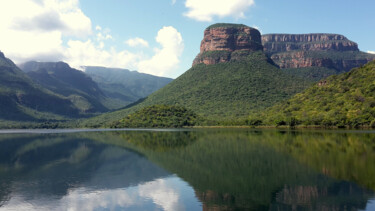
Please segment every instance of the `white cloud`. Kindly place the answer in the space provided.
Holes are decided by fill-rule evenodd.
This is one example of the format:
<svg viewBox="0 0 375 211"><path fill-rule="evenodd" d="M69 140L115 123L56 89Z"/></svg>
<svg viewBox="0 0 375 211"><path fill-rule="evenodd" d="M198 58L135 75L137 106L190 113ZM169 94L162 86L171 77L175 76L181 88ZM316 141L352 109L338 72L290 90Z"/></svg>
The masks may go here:
<svg viewBox="0 0 375 211"><path fill-rule="evenodd" d="M109 40L113 40L113 37L109 34L104 33L104 34L100 32L98 33L97 34L97 39L98 41Z"/></svg>
<svg viewBox="0 0 375 211"><path fill-rule="evenodd" d="M262 35L262 30L256 25L251 25L253 26L251 27L257 29Z"/></svg>
<svg viewBox="0 0 375 211"><path fill-rule="evenodd" d="M170 73L177 67L180 61L179 60L184 48L183 40L181 35L174 27L170 26L166 26L159 30L157 35L156 40L162 47L161 49L155 49L155 55L151 59L147 60L141 61L138 66L138 70L141 72L162 76L168 75Z"/></svg>
<svg viewBox="0 0 375 211"><path fill-rule="evenodd" d="M156 48L153 56L148 58L143 52L134 53L126 50L118 51L113 48L109 50L104 50L104 43L100 42L98 45L90 39L86 41L70 40L67 47L64 51L64 55L65 61L75 68L80 69L81 66L96 66L115 67L119 67L138 70L138 71L150 74L162 76L167 76L175 70L180 61L180 57L183 51L184 47L182 36L174 27L169 26L160 29L156 37L156 41L161 45L160 49ZM138 42L135 46L139 46ZM143 41L148 44L144 39Z"/></svg>
<svg viewBox="0 0 375 211"><path fill-rule="evenodd" d="M81 65L82 66L95 66L118 67L124 67L131 69L135 69L138 63L142 57L142 54L136 54L126 51L116 51L113 47L109 51L101 49L105 46L102 41L97 48L93 41L89 39L88 41L71 40L68 42L68 46L66 50L64 55L65 61L71 65L71 66L79 69Z"/></svg>
<svg viewBox="0 0 375 211"><path fill-rule="evenodd" d="M71 36L83 38L91 34L91 22L89 18L83 14L79 7L78 0L40 0L36 1L30 0L13 0L1 5L0 10L0 29L1 33L0 48L6 55L17 62L22 62L33 59L44 60L42 59L61 58L63 53L62 40L62 36Z"/></svg>
<svg viewBox="0 0 375 211"><path fill-rule="evenodd" d="M141 47L147 47L149 46L148 42L141 38L137 37L136 38L130 39L124 42L129 46L132 47L140 46Z"/></svg>
<svg viewBox="0 0 375 211"><path fill-rule="evenodd" d="M172 4L173 6L176 2L176 0L172 0Z"/></svg>
<svg viewBox="0 0 375 211"><path fill-rule="evenodd" d="M184 47L181 35L176 29L170 26L159 30L156 40L162 47L155 50L154 54L148 55L141 51L133 52L123 49L118 50L111 46L115 41L110 33L110 29L97 25L93 28L91 21L79 8L79 0L12 0L0 6L0 30L1 34L0 43L0 50L17 64L31 60L42 61L64 61L76 68L93 65L97 66L118 67L137 70L150 74L166 76L178 67L180 57ZM136 47L148 47L150 43L140 38L134 38L126 42L129 46Z"/></svg>
<svg viewBox="0 0 375 211"><path fill-rule="evenodd" d="M186 16L190 18L194 19L198 21L208 21L206 22L212 21L215 16L217 16L221 18L231 16L237 18L241 18L245 17L244 12L251 6L255 4L254 0L219 0L221 1L215 0L186 0L185 6L189 11L184 14Z"/></svg>
<svg viewBox="0 0 375 211"><path fill-rule="evenodd" d="M374 54L375 54L375 51L367 51L367 53Z"/></svg>

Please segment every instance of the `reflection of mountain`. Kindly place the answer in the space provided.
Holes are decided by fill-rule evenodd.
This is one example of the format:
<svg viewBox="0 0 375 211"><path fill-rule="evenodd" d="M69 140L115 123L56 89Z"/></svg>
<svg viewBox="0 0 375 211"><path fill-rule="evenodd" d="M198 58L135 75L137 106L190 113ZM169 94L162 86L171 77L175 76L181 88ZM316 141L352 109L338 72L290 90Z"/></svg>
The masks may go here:
<svg viewBox="0 0 375 211"><path fill-rule="evenodd" d="M332 178L320 173L320 168L315 168L318 172L298 162L309 158L298 153L294 155L299 149L297 144L293 147L298 140L317 145L316 148L312 148L308 155L316 165L325 166L330 163L332 159L336 157L337 166L327 165L331 172L335 172L336 168L348 168L352 165L360 165L360 163L351 163L346 161L361 162L360 154L344 154L334 150L330 154L330 160L317 159L313 154L321 155L321 151L325 151L327 143L331 142L340 145L340 140L349 142L358 139L362 140L363 146L354 145L352 150L360 152L365 145L372 146L370 141L374 137L370 135L335 133L281 133L277 131L222 131L200 132L192 132L197 140L181 147L169 147L164 144L163 153L147 145L147 140L143 140L141 134L122 136L128 141L122 143L129 148L129 143L134 144L132 148L146 155L149 159L182 178L194 187L197 196L203 203L204 210L287 210L294 208L316 210L324 209L328 210L345 208L352 209L364 209L369 197L373 196L373 191L368 191L353 183L341 181L333 178L343 178L364 184L375 179L363 180L359 181L355 178L348 178L352 175L366 174L373 166L375 160L371 157L367 157L366 169L362 168L347 169L348 173L353 170L350 174L344 175L331 174ZM164 140L171 140L171 134L166 133ZM321 137L326 137L324 145L319 143ZM182 138L180 143L187 143ZM164 139L159 137L160 142ZM342 159L342 164L338 158ZM151 132L142 132L146 134Z"/></svg>
<svg viewBox="0 0 375 211"><path fill-rule="evenodd" d="M0 134L0 206L16 194L31 198L52 196L59 199L59 203L73 203L77 207L86 206L85 202L99 206L102 199L109 199L104 203L119 203L116 205L137 207L140 200L152 199L139 209L149 210L156 205L166 210L180 210L181 200L186 200L186 194L190 197L185 203L194 204L193 208L185 210L197 210L199 204L193 196L202 202L202 209L207 210L351 210L365 209L369 198L374 197L374 192L362 187L374 189L374 177L372 177L375 168L374 145L375 133L313 132L262 130L172 130L168 131L125 131L35 135L10 135ZM181 188L181 181L187 181L194 191L184 183ZM167 177L170 172L178 176ZM19 203L13 199L13 204Z"/></svg>
<svg viewBox="0 0 375 211"><path fill-rule="evenodd" d="M13 190L21 190L26 193L21 193L28 197L37 197L53 195L61 197L67 195L69 188L86 187L97 189L108 189L128 187L169 175L169 173L153 164L141 155L131 151L92 141L87 134L49 135L8 135L0 134L0 202L5 202Z"/></svg>
<svg viewBox="0 0 375 211"><path fill-rule="evenodd" d="M274 200L270 207L270 210L302 210L300 209L309 210L351 210L364 209L366 206L366 202L367 200L364 194L363 189L356 185L348 182L336 182L326 187L308 186L297 186L291 187L285 186L283 189L276 193L275 202ZM336 200L329 200L333 198Z"/></svg>

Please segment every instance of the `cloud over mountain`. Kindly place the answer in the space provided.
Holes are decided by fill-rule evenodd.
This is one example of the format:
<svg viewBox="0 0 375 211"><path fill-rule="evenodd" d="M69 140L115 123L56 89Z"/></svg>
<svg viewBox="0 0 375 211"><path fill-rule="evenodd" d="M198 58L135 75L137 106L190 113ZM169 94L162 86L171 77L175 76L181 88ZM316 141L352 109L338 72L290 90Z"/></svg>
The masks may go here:
<svg viewBox="0 0 375 211"><path fill-rule="evenodd" d="M200 21L204 21L211 22L215 16L221 18L231 16L237 18L241 18L245 17L245 12L247 9L255 4L254 0L219 0L221 1L213 0L186 0L185 6L189 10L184 15L195 20Z"/></svg>
<svg viewBox="0 0 375 211"><path fill-rule="evenodd" d="M91 20L83 13L79 7L78 0L41 0L37 1L25 0L13 0L3 4L0 8L0 30L2 34L0 41L0 49L17 62L22 62L26 60L37 58L39 59L48 58L59 58L63 57L62 37L65 36L84 38L88 36L92 33L91 26Z"/></svg>
<svg viewBox="0 0 375 211"><path fill-rule="evenodd" d="M97 25L93 28L91 20L80 8L79 4L79 0L13 0L3 4L0 8L0 30L2 33L0 41L0 50L17 63L21 63L32 60L45 62L48 61L65 61L75 68L82 66L95 66L118 67L137 70L156 75L164 75L173 71L180 62L179 58L184 48L181 34L172 26L164 27L160 29L156 38L156 44L160 44L162 48L154 48L154 52L146 47L150 47L149 42L141 38L137 37L125 41L129 49L121 47L116 44L116 38L110 33L111 29ZM118 42L124 42L119 39Z"/></svg>
<svg viewBox="0 0 375 211"><path fill-rule="evenodd" d="M142 61L140 62L138 67L140 72L156 74L159 76L163 76L172 71L176 68L180 61L180 57L184 49L184 45L182 37L180 33L174 27L170 26L165 26L161 29L160 29L155 40L161 45L162 49L155 49L155 55L151 59Z"/></svg>

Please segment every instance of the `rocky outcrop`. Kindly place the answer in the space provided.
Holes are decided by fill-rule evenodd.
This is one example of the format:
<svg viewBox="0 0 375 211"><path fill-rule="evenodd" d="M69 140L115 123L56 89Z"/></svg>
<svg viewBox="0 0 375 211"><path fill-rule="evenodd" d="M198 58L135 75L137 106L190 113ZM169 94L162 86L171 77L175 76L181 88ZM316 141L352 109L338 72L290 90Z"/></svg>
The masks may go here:
<svg viewBox="0 0 375 211"><path fill-rule="evenodd" d="M375 55L362 52L359 49L357 43L351 41L343 35L318 33L314 34L269 34L261 36L259 30L240 24L215 24L208 27L204 32L204 37L201 43L200 52L193 62L193 66L202 63L207 65L239 60L256 51L264 51L273 63L282 68L296 68L321 67L338 70L336 72L345 72L369 62L375 59Z"/></svg>
<svg viewBox="0 0 375 211"><path fill-rule="evenodd" d="M357 43L348 40L345 36L336 34L275 34L268 34L262 36L262 41L264 48L264 52L275 53L288 51L301 50L308 51L325 50L348 51L359 51Z"/></svg>
<svg viewBox="0 0 375 211"><path fill-rule="evenodd" d="M206 29L204 32L204 37L201 43L200 52L193 62L193 66L200 63L209 64L214 64L218 63L227 62L231 60L233 54L238 56L238 52L242 52L239 54L250 53L256 51L262 51L263 47L261 43L261 37L260 32L256 29L244 25L238 24L214 24Z"/></svg>
<svg viewBox="0 0 375 211"><path fill-rule="evenodd" d="M351 41L342 35L334 34L269 34L262 36L262 43L264 47L264 50L269 57L281 68L293 68L316 67L324 67L338 70L339 71L348 71L354 67L358 67L375 59L375 55L369 54L359 51L358 46L355 42Z"/></svg>

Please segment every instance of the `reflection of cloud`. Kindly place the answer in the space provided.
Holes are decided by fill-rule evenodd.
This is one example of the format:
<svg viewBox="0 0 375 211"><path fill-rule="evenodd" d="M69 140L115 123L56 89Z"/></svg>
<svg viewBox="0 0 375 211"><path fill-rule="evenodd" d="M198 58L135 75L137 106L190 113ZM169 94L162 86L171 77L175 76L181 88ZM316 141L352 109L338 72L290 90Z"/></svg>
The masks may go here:
<svg viewBox="0 0 375 211"><path fill-rule="evenodd" d="M99 208L108 209L112 210L117 207L128 207L135 204L140 201L137 195L133 195L126 190L123 189L109 190L95 192L91 192L87 193L87 190L83 189L79 189L70 192L67 196L63 197L61 201L62 207L61 205L61 210L79 211L89 211L94 210Z"/></svg>
<svg viewBox="0 0 375 211"><path fill-rule="evenodd" d="M50 200L53 198L42 198L34 196L32 201L27 201L30 197L20 197L23 195L15 194L4 206L0 207L0 210L37 210L39 211L50 210L88 211L100 209L110 210L132 208L132 209L149 210L158 210L160 209L168 211L177 210L185 210L184 207L181 194L188 194L192 196L194 195L191 189L185 182L172 177L172 178L157 179L157 180L141 184L137 186L121 189L97 190L93 190L85 188L79 188L70 190L67 195L56 201ZM188 191L182 188L189 187Z"/></svg>
<svg viewBox="0 0 375 211"><path fill-rule="evenodd" d="M157 180L150 182L147 183L139 186L139 195L142 197L151 198L155 204L159 205L160 206L165 210L167 211L182 210L180 206L179 199L179 195L173 187L167 184L167 182L163 179L157 179Z"/></svg>

